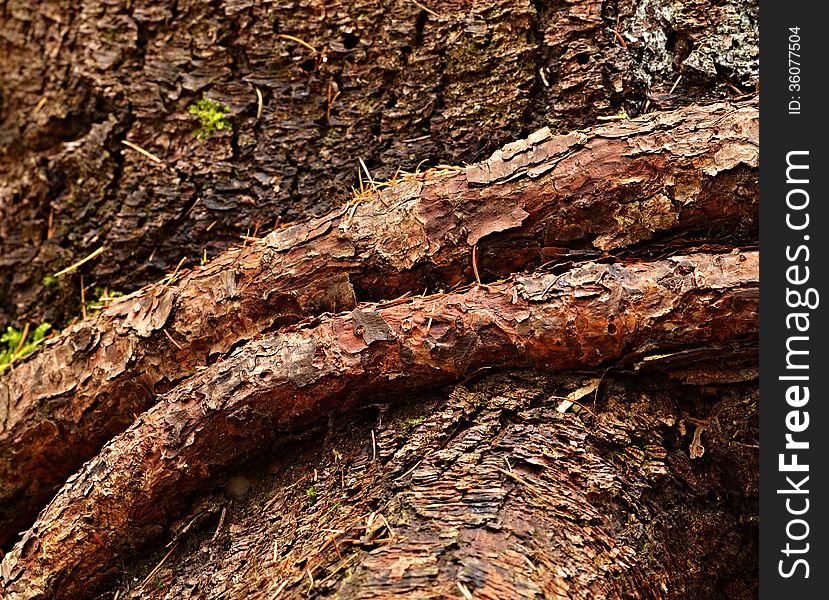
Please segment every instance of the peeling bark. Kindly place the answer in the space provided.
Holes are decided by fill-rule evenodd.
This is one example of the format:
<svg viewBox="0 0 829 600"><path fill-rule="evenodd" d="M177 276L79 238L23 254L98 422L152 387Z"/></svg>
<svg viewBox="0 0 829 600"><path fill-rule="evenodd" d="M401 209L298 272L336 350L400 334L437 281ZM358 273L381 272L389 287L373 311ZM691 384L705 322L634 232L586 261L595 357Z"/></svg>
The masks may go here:
<svg viewBox="0 0 829 600"><path fill-rule="evenodd" d="M318 325L301 327L250 343L166 394L121 435L111 441L67 483L1 565L3 591L9 599L71 597L93 587L118 554L159 533L205 480L244 456L261 452L279 433L294 430L319 417L384 393L414 391L458 380L486 367L510 368L527 366L555 370L605 365L681 348L757 342L758 254L751 252L725 255L700 254L660 261L623 264L587 264L564 273L521 276L511 281L475 287L466 292L382 305L360 305L349 315L323 318Z"/></svg>
<svg viewBox="0 0 829 600"><path fill-rule="evenodd" d="M78 278L64 280L56 289L42 286L43 278L106 245L105 259L84 267L85 282L129 292L160 278L183 259L195 265L205 248L213 257L248 231L330 209L356 182L357 156L364 159L376 178L389 178L398 167L413 170L424 159L428 165L476 162L502 145L547 125L556 133L587 127L606 117L729 99L736 89L752 92L757 79L757 0L710 2L568 0L554 4L529 0L446 0L427 10L428 2L358 0L169 2L165 0L46 0L39 2L1 0L0 5L0 263L0 326L46 321L62 325L77 314ZM201 143L192 138L198 122L186 109L204 95L229 107L233 127ZM161 158L163 167L123 145L128 140ZM315 52L289 38L305 40ZM256 90L264 97L260 112Z"/></svg>
<svg viewBox="0 0 829 600"><path fill-rule="evenodd" d="M326 436L314 429L299 440L285 440L270 449L261 463L235 465L229 483L242 479L249 489L243 497L223 495L224 478L214 479L210 490L173 526L155 552L135 554L113 574L114 588L98 597L207 599L220 595L232 598L383 597L443 597L455 593L458 578L478 597L489 597L496 584L504 597L550 597L553 589L565 590L569 598L593 598L605 591L610 598L683 598L687 600L752 600L757 597L756 550L756 394L749 386L688 387L649 374L633 378L604 373L598 393L583 400L585 408L576 415L555 410L561 398L585 383L582 376L497 375L446 396L436 392L380 408L379 417L370 418L376 408L347 412ZM688 447L693 427L683 427L682 411L711 420L704 436L705 458L689 461ZM503 570L521 555L522 565ZM513 470L525 485L503 473ZM317 497L312 503L306 491L314 488ZM579 515L593 515L588 524Z"/></svg>
<svg viewBox="0 0 829 600"><path fill-rule="evenodd" d="M0 595L81 598L434 598L681 598L685 600L749 600L757 596L757 399L756 374L757 100L741 101L757 84L757 0L601 0L293 1L0 0L0 328L49 321L61 329L77 315L80 286L133 292L97 318L81 321L0 378L0 559L63 483L64 487L0 567ZM288 228L281 223L336 208L358 182L358 157L377 180L438 165L474 163L463 169L437 168ZM229 107L229 127L198 142L190 107L202 96ZM54 285L43 279L103 246L103 253ZM249 233L248 246L224 251ZM197 268L204 253L218 258Z"/></svg>
<svg viewBox="0 0 829 600"><path fill-rule="evenodd" d="M398 400L342 414L324 436L318 429L270 448L261 462L235 465L230 482L243 477L250 489L244 497L224 496L222 477L163 537L168 544L113 573L114 586L104 597L196 600L216 597L277 599L322 598L353 599L458 597L458 582L479 599L620 599L756 600L757 398L755 385L686 386L649 370L632 377L603 370L592 375L522 373L496 374L446 392L436 390L402 402ZM710 424L703 434L705 456L692 460L688 449L694 431L690 414ZM597 387L569 411L559 411L563 398L585 388ZM730 360L719 357L720 372L731 371Z"/></svg>
<svg viewBox="0 0 829 600"><path fill-rule="evenodd" d="M753 232L756 226L757 192L757 110L754 102L744 105L711 105L652 115L628 122L555 137L544 129L495 153L488 161L445 175L406 181L329 214L274 233L248 247L232 249L203 268L179 274L180 281L160 284L114 302L102 315L75 325L41 352L0 378L0 540L6 541L24 527L65 478L177 382L247 340L310 315L352 309L356 300L376 300L449 287L473 280L471 250L477 244L477 264L485 281L546 262L567 263L606 251L619 252L649 239L685 235L700 229Z"/></svg>

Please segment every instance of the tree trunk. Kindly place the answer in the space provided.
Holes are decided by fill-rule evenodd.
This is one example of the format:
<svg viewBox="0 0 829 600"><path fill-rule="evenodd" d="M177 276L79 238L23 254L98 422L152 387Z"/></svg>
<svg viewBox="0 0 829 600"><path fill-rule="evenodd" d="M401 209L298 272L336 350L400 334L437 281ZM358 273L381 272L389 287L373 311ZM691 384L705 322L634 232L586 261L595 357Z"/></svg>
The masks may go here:
<svg viewBox="0 0 829 600"><path fill-rule="evenodd" d="M57 0L45 3L1 2L0 115L0 326L55 321L65 330L0 375L0 543L3 598L176 597L756 598L757 99L741 100L756 83L756 4L749 0L703 3L485 0L477 2L279 2L158 3L148 0L74 3ZM128 292L94 317L73 321L96 286ZM230 109L216 132L188 112L202 96ZM46 277L85 257L92 258L55 280Z"/></svg>

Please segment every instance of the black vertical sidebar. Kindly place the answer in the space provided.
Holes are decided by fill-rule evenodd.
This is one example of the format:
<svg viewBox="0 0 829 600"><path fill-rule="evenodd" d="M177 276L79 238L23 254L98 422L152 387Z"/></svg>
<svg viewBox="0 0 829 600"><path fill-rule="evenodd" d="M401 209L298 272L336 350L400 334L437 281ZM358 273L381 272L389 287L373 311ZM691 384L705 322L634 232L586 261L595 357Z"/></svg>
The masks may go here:
<svg viewBox="0 0 829 600"><path fill-rule="evenodd" d="M827 325L829 261L829 217L826 210L829 173L825 84L829 54L829 33L823 24L822 3L762 0L760 7L760 248L761 256L760 379L760 596L762 600L803 600L829 597L829 491L829 329Z"/></svg>

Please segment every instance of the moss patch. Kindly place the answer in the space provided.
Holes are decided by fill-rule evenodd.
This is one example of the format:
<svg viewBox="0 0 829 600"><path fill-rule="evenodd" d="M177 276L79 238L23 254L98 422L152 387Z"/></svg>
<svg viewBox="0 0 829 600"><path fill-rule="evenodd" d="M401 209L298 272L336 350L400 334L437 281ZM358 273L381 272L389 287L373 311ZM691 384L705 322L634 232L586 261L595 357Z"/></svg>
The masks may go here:
<svg viewBox="0 0 829 600"><path fill-rule="evenodd" d="M6 332L0 336L0 373L12 365L15 361L20 359L31 353L45 338L51 328L51 324L47 323L42 323L35 328L30 337L27 329L17 330L11 327L7 327Z"/></svg>
<svg viewBox="0 0 829 600"><path fill-rule="evenodd" d="M214 132L233 129L231 123L227 120L226 116L230 111L229 107L221 105L206 98L202 98L188 108L188 112L199 119L201 126L195 133L195 137L199 139L205 139Z"/></svg>

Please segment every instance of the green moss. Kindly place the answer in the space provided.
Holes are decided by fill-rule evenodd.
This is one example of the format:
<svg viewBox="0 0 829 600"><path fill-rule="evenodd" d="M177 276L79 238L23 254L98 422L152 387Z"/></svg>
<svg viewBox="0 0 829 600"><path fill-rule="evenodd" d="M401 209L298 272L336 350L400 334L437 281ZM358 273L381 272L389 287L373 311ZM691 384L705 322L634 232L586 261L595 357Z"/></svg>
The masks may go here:
<svg viewBox="0 0 829 600"><path fill-rule="evenodd" d="M53 289L58 286L59 279L53 276L45 276L42 281L42 284L48 289Z"/></svg>
<svg viewBox="0 0 829 600"><path fill-rule="evenodd" d="M106 287L99 287L95 286L93 296L85 303L86 313L87 316L94 316L100 312L108 306L109 301L124 295L122 292L113 291Z"/></svg>
<svg viewBox="0 0 829 600"><path fill-rule="evenodd" d="M51 324L47 323L42 323L35 328L29 337L28 333L24 339L24 331L8 327L6 331L0 338L0 373L10 366L17 360L29 354L45 339L47 334L51 328Z"/></svg>
<svg viewBox="0 0 829 600"><path fill-rule="evenodd" d="M230 111L229 107L218 104L206 98L202 98L188 108L188 112L199 119L201 126L194 134L199 139L204 139L214 132L233 129L231 123L227 120L226 115Z"/></svg>
<svg viewBox="0 0 829 600"><path fill-rule="evenodd" d="M309 506L313 506L316 502L318 498L318 494L316 486L310 486L306 491L307 499Z"/></svg>
<svg viewBox="0 0 829 600"><path fill-rule="evenodd" d="M400 424L400 428L396 436L399 441L403 441L409 438L413 431L425 420L425 416L418 417L410 418L403 420Z"/></svg>

